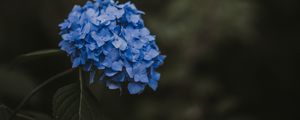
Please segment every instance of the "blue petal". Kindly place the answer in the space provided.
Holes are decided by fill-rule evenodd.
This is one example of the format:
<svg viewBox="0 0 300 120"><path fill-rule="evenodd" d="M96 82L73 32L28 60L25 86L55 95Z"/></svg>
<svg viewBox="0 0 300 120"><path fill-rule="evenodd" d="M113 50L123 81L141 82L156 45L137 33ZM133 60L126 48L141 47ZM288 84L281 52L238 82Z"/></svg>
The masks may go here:
<svg viewBox="0 0 300 120"><path fill-rule="evenodd" d="M129 19L130 21L134 23L138 23L139 22L141 18L140 19L140 15L131 15Z"/></svg>
<svg viewBox="0 0 300 120"><path fill-rule="evenodd" d="M75 48L68 42L64 40L60 42L59 45L61 48L61 50L63 50L67 52L69 54L71 54L75 52Z"/></svg>
<svg viewBox="0 0 300 120"><path fill-rule="evenodd" d="M120 58L119 50L115 48L114 47L112 44L105 44L105 46L103 48L103 54L107 56L107 58L111 60L111 61L115 61L118 60L119 56Z"/></svg>
<svg viewBox="0 0 300 120"><path fill-rule="evenodd" d="M158 85L157 81L151 80L150 81L148 84L151 89L155 91L157 90Z"/></svg>
<svg viewBox="0 0 300 120"><path fill-rule="evenodd" d="M80 11L82 9L79 5L75 5L72 10L73 11Z"/></svg>
<svg viewBox="0 0 300 120"><path fill-rule="evenodd" d="M91 36L96 42L98 47L100 47L104 45L105 44L105 40L103 40L103 38L97 35L96 32L92 32Z"/></svg>
<svg viewBox="0 0 300 120"><path fill-rule="evenodd" d="M141 29L140 32L141 36L146 36L150 34L150 31L146 28L145 27Z"/></svg>
<svg viewBox="0 0 300 120"><path fill-rule="evenodd" d="M143 91L145 87L144 85L137 83L132 83L132 82L128 84L128 89L130 94L138 94L142 92L143 92Z"/></svg>
<svg viewBox="0 0 300 120"><path fill-rule="evenodd" d="M143 63L137 63L133 65L133 73L136 74L142 74L148 72L146 71L147 67L147 64Z"/></svg>
<svg viewBox="0 0 300 120"><path fill-rule="evenodd" d="M137 62L137 61L140 56L140 51L137 49L130 48L126 50L124 56L125 54L125 56L129 61L133 62Z"/></svg>
<svg viewBox="0 0 300 120"><path fill-rule="evenodd" d="M119 34L119 31L121 31L121 26L117 25L117 21L111 21L109 27L108 25L109 31L110 29L113 33L118 34Z"/></svg>
<svg viewBox="0 0 300 120"><path fill-rule="evenodd" d="M106 69L105 71L105 75L109 77L111 77L117 74L119 72L114 71L110 69Z"/></svg>
<svg viewBox="0 0 300 120"><path fill-rule="evenodd" d="M121 85L118 83L116 83L108 81L107 80L106 84L109 89L113 90L121 88Z"/></svg>
<svg viewBox="0 0 300 120"><path fill-rule="evenodd" d="M102 70L106 68L105 67L102 63L98 62L95 62L95 65L97 68Z"/></svg>
<svg viewBox="0 0 300 120"><path fill-rule="evenodd" d="M116 75L113 77L112 78L113 81L120 82L124 82L125 78L126 77L125 72L121 72L121 73Z"/></svg>
<svg viewBox="0 0 300 120"><path fill-rule="evenodd" d="M153 65L154 68L158 68L162 63L163 65L163 62L166 57L167 56L161 55L159 55L155 61Z"/></svg>
<svg viewBox="0 0 300 120"><path fill-rule="evenodd" d="M139 30L132 27L132 26L128 26L124 29L123 30L125 35L124 36L127 41L132 41L133 39L138 37L140 32Z"/></svg>
<svg viewBox="0 0 300 120"><path fill-rule="evenodd" d="M117 71L122 71L123 66L123 62L121 61L115 61L117 62L113 62L112 65L112 70Z"/></svg>
<svg viewBox="0 0 300 120"><path fill-rule="evenodd" d="M151 81L158 81L160 78L160 73L154 71L153 67L150 72L151 77Z"/></svg>
<svg viewBox="0 0 300 120"><path fill-rule="evenodd" d="M123 39L122 42L123 42L119 48L119 49L123 51L126 50L128 45L127 44Z"/></svg>
<svg viewBox="0 0 300 120"><path fill-rule="evenodd" d="M75 12L71 12L69 15L68 20L72 23L77 23L75 22L79 21L79 19L81 15L82 14L76 11Z"/></svg>
<svg viewBox="0 0 300 120"><path fill-rule="evenodd" d="M151 49L145 53L144 58L146 60L150 60L158 56L159 54L159 52L153 49Z"/></svg>
<svg viewBox="0 0 300 120"><path fill-rule="evenodd" d="M97 20L98 14L94 9L90 8L88 10L87 8L86 15L87 15L90 22L96 25L99 25L101 23Z"/></svg>
<svg viewBox="0 0 300 120"><path fill-rule="evenodd" d="M148 73L139 73L134 75L134 80L135 82L139 82L148 83L149 81L147 74Z"/></svg>
<svg viewBox="0 0 300 120"><path fill-rule="evenodd" d="M122 17L122 15L126 12L122 9L119 10L118 8L117 8L113 6L108 6L106 10L106 13L115 17L118 18Z"/></svg>
<svg viewBox="0 0 300 120"><path fill-rule="evenodd" d="M90 49L89 50L93 51L94 50L96 49L96 45L93 43L89 44L86 44L86 47Z"/></svg>
<svg viewBox="0 0 300 120"><path fill-rule="evenodd" d="M95 55L93 52L88 52L88 59L94 60L94 61L98 62L99 60L100 59L96 56Z"/></svg>
<svg viewBox="0 0 300 120"><path fill-rule="evenodd" d="M91 24L90 23L86 23L88 24L85 24L84 29L83 27L82 33L87 34L90 32L91 28Z"/></svg>
<svg viewBox="0 0 300 120"><path fill-rule="evenodd" d="M155 61L143 61L143 65L144 63L147 69L148 67L149 69L150 65L151 67L154 62Z"/></svg>
<svg viewBox="0 0 300 120"><path fill-rule="evenodd" d="M113 41L112 44L113 44L115 48L119 48L120 47L122 43L121 40L117 39Z"/></svg>
<svg viewBox="0 0 300 120"><path fill-rule="evenodd" d="M105 28L104 28L100 30L99 35L100 36L102 36L102 39L105 41L109 41L113 39L113 35L111 31L109 29Z"/></svg>
<svg viewBox="0 0 300 120"><path fill-rule="evenodd" d="M147 39L149 41L154 41L155 40L155 36L149 35L145 36L144 39Z"/></svg>
<svg viewBox="0 0 300 120"><path fill-rule="evenodd" d="M87 9L88 8L92 8L94 5L91 1L87 1L83 8Z"/></svg>
<svg viewBox="0 0 300 120"><path fill-rule="evenodd" d="M70 23L67 21L64 22L60 24L59 25L60 29L62 30L70 27Z"/></svg>
<svg viewBox="0 0 300 120"><path fill-rule="evenodd" d="M157 83L160 78L160 73L156 72L155 71L153 67L150 69L150 76L151 78L148 84L149 85L151 89L155 91L157 89L158 85L158 83Z"/></svg>
<svg viewBox="0 0 300 120"><path fill-rule="evenodd" d="M125 62L125 67L126 71L130 78L133 78L134 74L133 76L133 69L131 65L132 64L130 64L127 62Z"/></svg>
<svg viewBox="0 0 300 120"><path fill-rule="evenodd" d="M135 40L134 40L132 44L134 48L139 49L144 48L142 47L146 44L144 43L138 39L137 39Z"/></svg>
<svg viewBox="0 0 300 120"><path fill-rule="evenodd" d="M108 25L106 24L105 23L109 22L107 23L111 23L108 21L115 19L113 18L115 17L111 16L105 14L101 14L98 18L97 16L97 21L98 19L101 23L102 24Z"/></svg>
<svg viewBox="0 0 300 120"><path fill-rule="evenodd" d="M62 36L63 40L72 40L71 36L69 35L71 34L63 34Z"/></svg>
<svg viewBox="0 0 300 120"><path fill-rule="evenodd" d="M111 68L112 64L112 62L107 56L104 61L103 60L102 65L104 65L106 67Z"/></svg>
<svg viewBox="0 0 300 120"><path fill-rule="evenodd" d="M128 60L132 61L133 55L131 51L131 49L129 49L125 51L124 55Z"/></svg>
<svg viewBox="0 0 300 120"><path fill-rule="evenodd" d="M116 38L112 43L116 49L117 48L118 48L123 51L124 50L127 48L127 44L125 40L124 40L120 37L116 37Z"/></svg>
<svg viewBox="0 0 300 120"><path fill-rule="evenodd" d="M115 3L114 0L94 0L96 1L102 5L104 6L105 5L111 4Z"/></svg>
<svg viewBox="0 0 300 120"><path fill-rule="evenodd" d="M96 71L91 71L90 74L90 79L89 83L91 84L94 83L94 79L96 74Z"/></svg>
<svg viewBox="0 0 300 120"><path fill-rule="evenodd" d="M82 64L82 58L78 57L79 58L75 58L73 61L72 69L73 68L75 68Z"/></svg>

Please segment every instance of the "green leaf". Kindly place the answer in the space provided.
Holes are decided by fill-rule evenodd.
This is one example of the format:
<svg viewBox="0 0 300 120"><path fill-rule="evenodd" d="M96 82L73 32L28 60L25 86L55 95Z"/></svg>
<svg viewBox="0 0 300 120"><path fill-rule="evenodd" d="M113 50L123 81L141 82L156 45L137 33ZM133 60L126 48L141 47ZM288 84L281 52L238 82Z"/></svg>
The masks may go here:
<svg viewBox="0 0 300 120"><path fill-rule="evenodd" d="M62 51L58 49L48 49L50 50L46 50L36 51L34 52L21 55L20 57L24 58L27 57L39 57L46 56L55 55L61 53Z"/></svg>
<svg viewBox="0 0 300 120"><path fill-rule="evenodd" d="M49 56L53 56L58 55L64 52L60 51L62 50L56 49L50 49L48 50L43 50L29 53L18 56L12 63L13 63L13 65L18 63L21 62L27 61L29 60L36 59Z"/></svg>
<svg viewBox="0 0 300 120"><path fill-rule="evenodd" d="M29 111L23 111L22 113L18 113L12 120L51 120L51 117L39 112ZM6 106L2 104L0 104L0 120L10 120L11 116L13 112L11 109Z"/></svg>
<svg viewBox="0 0 300 120"><path fill-rule="evenodd" d="M8 120L12 112L11 113L10 109L3 105L0 105L0 119L3 120Z"/></svg>
<svg viewBox="0 0 300 120"><path fill-rule="evenodd" d="M61 50L57 49L48 49L50 50L45 50L37 51L25 54L19 56L18 59L24 59L37 58L56 55L63 53Z"/></svg>
<svg viewBox="0 0 300 120"><path fill-rule="evenodd" d="M41 112L37 111L22 111L21 113L23 114L17 114L19 118L22 117L23 117L24 120L52 120L51 116Z"/></svg>
<svg viewBox="0 0 300 120"><path fill-rule="evenodd" d="M99 120L103 117L100 116L100 111L97 100L91 94L87 89L83 89L82 94L82 100L80 96L81 93L79 84L70 84L60 89L55 93L53 103L53 113L55 120L79 120L79 116L81 116L81 120Z"/></svg>
<svg viewBox="0 0 300 120"><path fill-rule="evenodd" d="M21 102L17 107L13 113L12 112L12 117L14 117L21 109L31 98L33 96L43 88L50 83L60 77L62 77L62 76L67 74L73 71L75 69L71 69L67 70L52 77L45 81L30 92Z"/></svg>

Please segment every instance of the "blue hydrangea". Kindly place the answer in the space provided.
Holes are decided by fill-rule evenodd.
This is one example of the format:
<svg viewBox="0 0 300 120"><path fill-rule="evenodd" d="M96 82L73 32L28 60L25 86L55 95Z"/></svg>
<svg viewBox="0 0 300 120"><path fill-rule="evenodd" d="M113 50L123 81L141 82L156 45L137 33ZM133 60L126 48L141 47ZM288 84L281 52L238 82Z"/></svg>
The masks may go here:
<svg viewBox="0 0 300 120"><path fill-rule="evenodd" d="M121 86L126 84L130 94L139 94L148 86L154 90L156 90L158 86L158 81L160 78L160 73L156 72L156 69L163 63L165 56L160 54L159 48L155 42L155 36L151 35L149 30L144 26L144 22L140 16L146 14L138 10L132 3L128 2L124 4L120 4L111 0L98 0L94 1L88 1L83 7L75 5L73 9L66 20L59 25L61 32L62 40L59 44L60 48L68 54L71 58L73 68L81 67L86 71L90 72L90 83L98 82L98 78L94 78L97 71L103 71L101 76L99 77L99 81L104 82L109 89L121 89Z"/></svg>

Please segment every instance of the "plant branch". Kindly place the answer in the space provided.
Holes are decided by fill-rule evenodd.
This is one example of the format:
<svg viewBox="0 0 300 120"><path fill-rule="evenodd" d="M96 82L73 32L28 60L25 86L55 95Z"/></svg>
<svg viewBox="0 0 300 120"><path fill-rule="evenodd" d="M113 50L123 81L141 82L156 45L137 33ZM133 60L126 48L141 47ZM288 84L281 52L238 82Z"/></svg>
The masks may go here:
<svg viewBox="0 0 300 120"><path fill-rule="evenodd" d="M13 119L15 116L28 101L37 93L43 88L50 83L59 78L67 74L72 72L73 70L74 72L74 69L70 69L68 70L67 70L52 77L48 79L44 82L38 86L27 95L21 102L14 111L9 120L13 120Z"/></svg>
<svg viewBox="0 0 300 120"><path fill-rule="evenodd" d="M83 80L82 75L82 71L79 67L79 73L80 87L80 95L79 108L79 120L81 120L81 116L82 106L83 92Z"/></svg>
<svg viewBox="0 0 300 120"><path fill-rule="evenodd" d="M35 119L29 116L18 113L17 115L16 113L16 116L29 120L35 120Z"/></svg>
<svg viewBox="0 0 300 120"><path fill-rule="evenodd" d="M17 57L10 63L9 68L10 66L9 70L13 69L18 65L21 63L23 63L23 62L35 59L44 57L49 56L58 55L64 52L60 51L62 50L56 49L50 49L46 50L42 50L29 53L21 55Z"/></svg>

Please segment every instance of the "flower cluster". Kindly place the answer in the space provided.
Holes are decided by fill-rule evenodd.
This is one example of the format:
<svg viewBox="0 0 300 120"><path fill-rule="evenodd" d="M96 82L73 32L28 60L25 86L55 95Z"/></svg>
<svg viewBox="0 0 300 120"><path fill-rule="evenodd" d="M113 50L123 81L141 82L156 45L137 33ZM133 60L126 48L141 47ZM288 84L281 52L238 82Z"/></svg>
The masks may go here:
<svg viewBox="0 0 300 120"><path fill-rule="evenodd" d="M122 84L126 83L130 94L138 94L142 92L147 85L155 91L157 88L157 83L160 77L159 73L155 71L163 62L166 56L160 55L159 49L155 42L155 36L151 35L149 31L145 26L141 16L144 12L137 10L135 6L132 3L128 2L124 4L120 4L111 0L97 0L93 2L89 1L82 7L77 5L76 4L66 20L60 24L62 40L59 44L60 48L68 54L71 58L73 68L81 67L86 71L90 72L91 78L90 83L93 83L96 71L99 70L103 71L103 75L98 79L103 82L104 82L109 89L120 89Z"/></svg>

